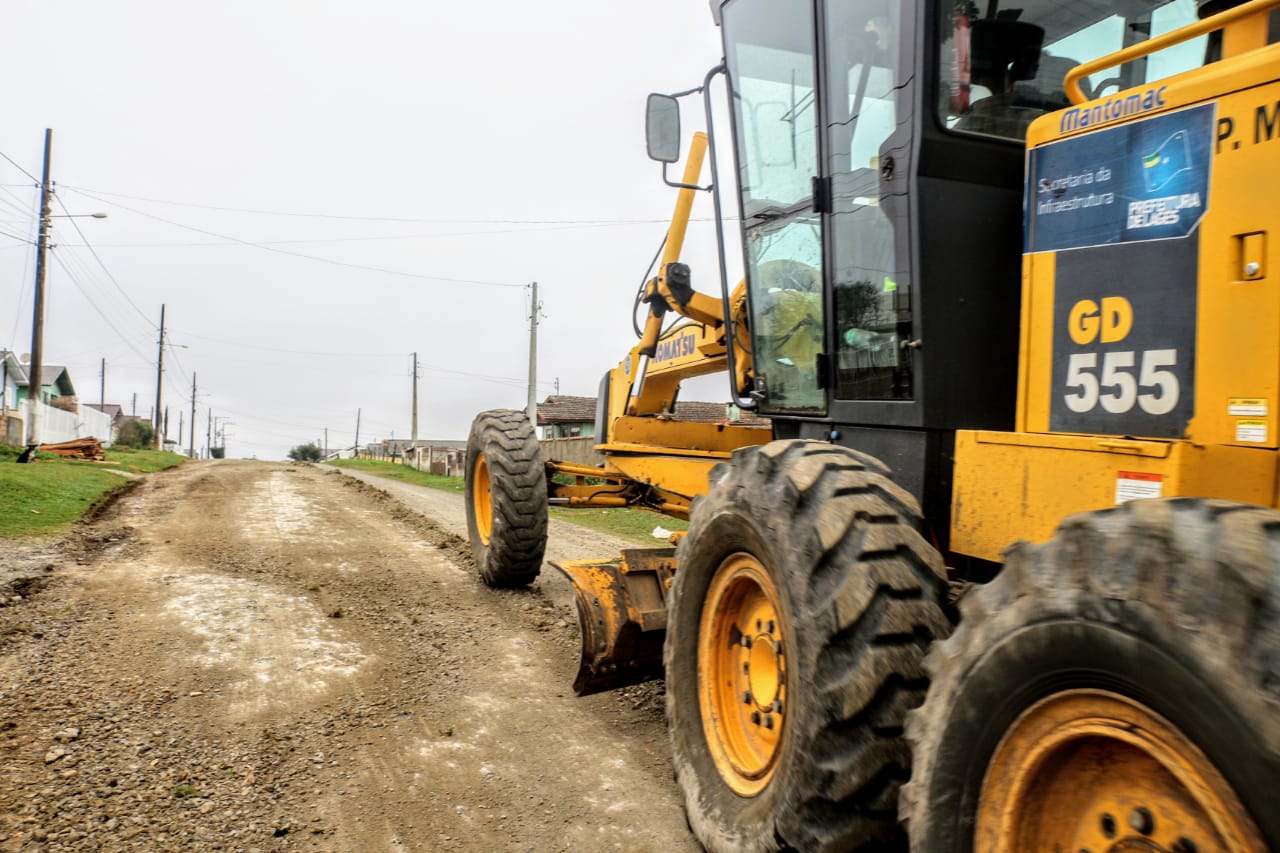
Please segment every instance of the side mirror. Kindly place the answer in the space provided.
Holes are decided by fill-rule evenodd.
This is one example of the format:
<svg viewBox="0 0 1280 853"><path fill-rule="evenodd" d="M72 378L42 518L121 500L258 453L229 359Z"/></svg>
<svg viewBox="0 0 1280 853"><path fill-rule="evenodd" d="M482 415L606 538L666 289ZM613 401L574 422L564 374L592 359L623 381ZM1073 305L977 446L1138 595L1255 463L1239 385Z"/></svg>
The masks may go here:
<svg viewBox="0 0 1280 853"><path fill-rule="evenodd" d="M648 155L651 159L664 163L674 163L679 160L680 148L680 118L678 101L672 96L654 93L648 96L646 118L646 131Z"/></svg>

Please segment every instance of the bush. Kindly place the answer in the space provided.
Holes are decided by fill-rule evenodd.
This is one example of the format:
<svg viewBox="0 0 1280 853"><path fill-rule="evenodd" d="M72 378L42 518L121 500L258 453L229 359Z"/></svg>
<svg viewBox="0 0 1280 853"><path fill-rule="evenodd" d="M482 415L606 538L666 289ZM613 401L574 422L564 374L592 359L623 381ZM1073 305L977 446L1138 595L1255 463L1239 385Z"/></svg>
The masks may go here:
<svg viewBox="0 0 1280 853"><path fill-rule="evenodd" d="M322 449L314 443L309 443L296 446L290 450L288 455L290 459L297 461L310 462L318 462L322 461L323 455Z"/></svg>
<svg viewBox="0 0 1280 853"><path fill-rule="evenodd" d="M118 430L114 443L119 446L141 449L151 447L154 436L154 429L148 422L135 418L130 418L123 423Z"/></svg>

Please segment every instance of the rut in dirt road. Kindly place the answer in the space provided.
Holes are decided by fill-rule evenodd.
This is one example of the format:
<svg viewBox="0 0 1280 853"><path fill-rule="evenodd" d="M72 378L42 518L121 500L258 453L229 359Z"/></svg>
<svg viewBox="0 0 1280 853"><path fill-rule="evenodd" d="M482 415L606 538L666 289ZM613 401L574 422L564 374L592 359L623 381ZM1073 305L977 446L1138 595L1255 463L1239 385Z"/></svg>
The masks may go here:
<svg viewBox="0 0 1280 853"><path fill-rule="evenodd" d="M106 543L93 556L65 548L41 594L0 611L0 851L259 850L693 850L673 781L658 689L653 686L578 700L568 687L578 659L575 616L541 590L498 592L486 589L457 556L458 539L389 498L344 476L308 466L214 461L153 475L78 537Z"/></svg>

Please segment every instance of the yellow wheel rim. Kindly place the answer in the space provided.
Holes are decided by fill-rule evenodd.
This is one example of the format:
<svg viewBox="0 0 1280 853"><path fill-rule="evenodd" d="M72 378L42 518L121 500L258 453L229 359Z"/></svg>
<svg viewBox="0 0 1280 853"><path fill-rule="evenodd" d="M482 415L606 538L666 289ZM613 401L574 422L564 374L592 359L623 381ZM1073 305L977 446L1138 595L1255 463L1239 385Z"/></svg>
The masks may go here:
<svg viewBox="0 0 1280 853"><path fill-rule="evenodd" d="M716 571L706 597L699 626L698 647L699 704L706 739L720 775L732 790L742 796L755 796L768 785L776 768L786 724L787 684L786 648L777 590L761 564L750 554L738 553L727 558Z"/></svg>
<svg viewBox="0 0 1280 853"><path fill-rule="evenodd" d="M1100 690L1070 690L1047 697L1025 711L1008 731L994 753L985 777L977 815L975 849L995 853L1041 850L1105 853L1133 850L1175 853L1207 853L1211 851L1265 851L1261 837L1233 790L1199 748L1169 722L1132 699Z"/></svg>
<svg viewBox="0 0 1280 853"><path fill-rule="evenodd" d="M492 505L490 489L490 477L485 456L479 452L476 459L472 483L472 499L475 521L478 535L482 543L487 546L490 540L492 528Z"/></svg>

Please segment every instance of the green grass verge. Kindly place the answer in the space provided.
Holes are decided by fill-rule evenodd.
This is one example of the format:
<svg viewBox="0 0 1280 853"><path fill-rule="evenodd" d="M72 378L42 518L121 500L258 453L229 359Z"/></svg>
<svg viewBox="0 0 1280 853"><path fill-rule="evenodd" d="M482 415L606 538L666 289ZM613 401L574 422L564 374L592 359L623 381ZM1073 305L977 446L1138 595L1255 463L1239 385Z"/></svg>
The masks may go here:
<svg viewBox="0 0 1280 853"><path fill-rule="evenodd" d="M404 465L384 461L365 459L339 459L325 463L336 467L362 471L386 478L412 484L434 488L461 494L465 490L462 478L448 477L426 473Z"/></svg>
<svg viewBox="0 0 1280 853"><path fill-rule="evenodd" d="M550 518L566 521L597 531L647 544L653 547L662 547L665 541L654 538L651 534L656 525L671 531L687 530L687 522L642 509L620 508L602 509L551 507ZM383 461L363 459L342 459L326 463L338 467L363 471L386 478L461 494L464 490L463 479L424 473L406 466Z"/></svg>
<svg viewBox="0 0 1280 853"><path fill-rule="evenodd" d="M187 456L165 451L139 450L112 447L104 450L107 464L111 467L135 473L149 473L178 466L187 460Z"/></svg>
<svg viewBox="0 0 1280 853"><path fill-rule="evenodd" d="M107 463L63 459L52 454L41 453L33 464L17 464L16 459L22 448L0 447L0 538L8 538L63 533L74 522L95 506L100 499L127 481L118 470L141 474L179 465L185 458L177 454L156 451L106 450Z"/></svg>

